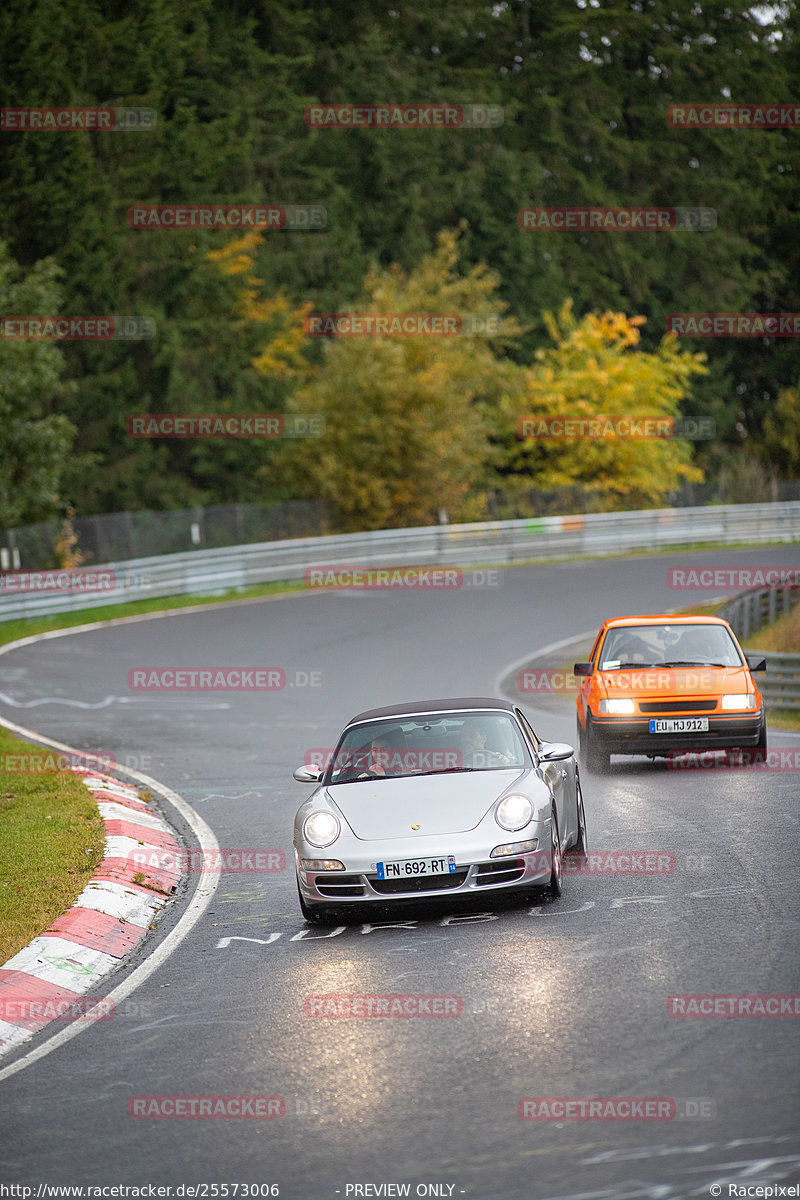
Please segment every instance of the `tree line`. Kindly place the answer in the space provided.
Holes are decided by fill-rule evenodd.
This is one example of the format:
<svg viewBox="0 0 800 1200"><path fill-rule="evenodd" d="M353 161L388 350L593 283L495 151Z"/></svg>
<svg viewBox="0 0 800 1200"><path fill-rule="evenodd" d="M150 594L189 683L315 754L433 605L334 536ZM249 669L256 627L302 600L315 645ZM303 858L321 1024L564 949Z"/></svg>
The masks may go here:
<svg viewBox="0 0 800 1200"><path fill-rule="evenodd" d="M799 72L796 4L756 10L742 5L635 0L539 6L523 0L497 5L380 6L221 0L138 0L135 4L9 0L0 14L0 57L7 105L153 109L155 123L137 131L3 132L0 136L0 314L129 315L146 322L153 337L69 342L0 339L0 526L11 527L76 509L77 514L314 497L327 500L339 529L428 522L444 507L455 520L485 515L485 495L584 484L602 508L661 503L686 480L741 479L741 496L771 470L796 479L800 465L800 369L796 338L674 338L665 334L670 313L800 312L798 129L684 128L667 120L670 104L788 103ZM325 422L319 437L213 440L132 438L128 419L142 413L318 414ZM493 314L493 334L455 337L312 337L309 313L394 312ZM559 415L573 419L619 414L706 418L716 431L707 441L520 437L522 417ZM130 208L173 204L313 206L325 224L258 230L131 227ZM713 210L715 226L704 231L519 228L519 210L557 206ZM329 127L308 122L310 106L383 104L481 105L493 120L455 128Z"/></svg>

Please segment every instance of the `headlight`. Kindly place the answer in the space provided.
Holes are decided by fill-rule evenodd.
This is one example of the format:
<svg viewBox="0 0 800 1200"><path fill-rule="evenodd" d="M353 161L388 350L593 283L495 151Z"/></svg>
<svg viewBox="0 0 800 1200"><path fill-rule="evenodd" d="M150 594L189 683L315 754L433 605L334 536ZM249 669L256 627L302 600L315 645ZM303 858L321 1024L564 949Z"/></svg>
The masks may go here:
<svg viewBox="0 0 800 1200"><path fill-rule="evenodd" d="M531 802L527 797L520 795L509 795L499 802L495 812L496 821L501 827L510 831L521 829L530 822L533 814L533 807Z"/></svg>
<svg viewBox="0 0 800 1200"><path fill-rule="evenodd" d="M721 697L721 706L722 710L744 709L745 710L755 710L756 706L755 697L754 693L746 694L726 694Z"/></svg>
<svg viewBox="0 0 800 1200"><path fill-rule="evenodd" d="M491 850L489 857L494 858L516 855L537 850L538 844L538 839L534 838L525 841L513 843L508 843L497 846Z"/></svg>
<svg viewBox="0 0 800 1200"><path fill-rule="evenodd" d="M600 700L599 707L600 714L615 715L633 715L635 712L635 707L632 699L606 699Z"/></svg>
<svg viewBox="0 0 800 1200"><path fill-rule="evenodd" d="M312 814L306 819L303 828L304 839L310 844L317 847L324 847L331 844L338 838L340 831L339 821L333 814L325 811L320 811Z"/></svg>
<svg viewBox="0 0 800 1200"><path fill-rule="evenodd" d="M300 869L304 872L312 871L317 872L323 872L345 870L344 864L338 860L334 859L300 859L299 862Z"/></svg>

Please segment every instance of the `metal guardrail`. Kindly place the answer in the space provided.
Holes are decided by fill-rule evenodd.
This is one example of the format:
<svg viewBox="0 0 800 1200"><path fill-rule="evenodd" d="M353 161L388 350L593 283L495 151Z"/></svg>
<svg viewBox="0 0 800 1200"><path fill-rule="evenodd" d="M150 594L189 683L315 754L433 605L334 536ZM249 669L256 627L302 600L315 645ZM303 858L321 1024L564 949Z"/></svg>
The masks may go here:
<svg viewBox="0 0 800 1200"><path fill-rule="evenodd" d="M80 546L93 564L296 538L322 536L337 528L334 510L319 498L276 501L266 498L262 501L164 510L146 509L71 517L71 525ZM476 520L501 521L598 510L596 490L588 484L578 483L547 490L528 488L507 493L497 488L481 493L482 513ZM65 535L63 518L0 530L0 569L44 569L52 562L55 545ZM678 509L732 503L715 484L692 485L684 482L664 503ZM800 500L800 480L780 481L770 490L769 501L787 503Z"/></svg>
<svg viewBox="0 0 800 1200"><path fill-rule="evenodd" d="M800 588L795 587L757 589L740 594L721 609L719 615L728 621L739 639L747 639L765 625L770 624L800 601ZM759 678L759 688L768 704L785 709L800 709L800 654L775 653L750 650L751 655L763 654L767 663L766 676Z"/></svg>
<svg viewBox="0 0 800 1200"><path fill-rule="evenodd" d="M786 503L718 506L578 515L376 531L322 537L300 538L141 558L80 568L80 572L106 574L109 578L95 590L68 591L69 579L65 575L63 584L21 591L19 578L0 577L0 620L67 612L148 598L219 595L270 581L301 581L309 567L455 566L460 568L518 563L526 560L618 554L630 550L694 544L720 544L800 541L800 501Z"/></svg>
<svg viewBox="0 0 800 1200"><path fill-rule="evenodd" d="M759 680L759 688L767 704L782 709L793 709L800 710L800 654L763 653L767 663L766 676Z"/></svg>
<svg viewBox="0 0 800 1200"><path fill-rule="evenodd" d="M294 500L279 503L257 502L166 510L144 510L76 516L70 521L81 550L87 553L91 562L102 563L140 557L189 552L298 537L322 536L326 531L326 510L322 500ZM51 520L12 529L0 529L0 568L45 569L52 559L54 547L63 535L63 521Z"/></svg>
<svg viewBox="0 0 800 1200"><path fill-rule="evenodd" d="M771 624L780 616L788 612L792 606L800 600L800 587L785 587L783 588L763 588L742 593L720 610L720 615L729 622L737 638L746 639L766 625Z"/></svg>

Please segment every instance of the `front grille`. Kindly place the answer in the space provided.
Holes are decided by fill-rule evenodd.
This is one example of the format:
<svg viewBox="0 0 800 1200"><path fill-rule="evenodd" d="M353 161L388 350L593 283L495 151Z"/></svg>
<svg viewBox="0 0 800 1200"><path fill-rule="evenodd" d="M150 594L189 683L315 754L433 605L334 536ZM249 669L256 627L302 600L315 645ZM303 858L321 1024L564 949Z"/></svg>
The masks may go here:
<svg viewBox="0 0 800 1200"><path fill-rule="evenodd" d="M373 889L381 894L418 893L459 887L466 879L468 872L468 867L452 873L414 877L412 878L386 880L370 879L370 883Z"/></svg>
<svg viewBox="0 0 800 1200"><path fill-rule="evenodd" d="M717 700L687 700L683 701L640 702L640 709L642 713L680 713L704 711L713 711L717 706Z"/></svg>
<svg viewBox="0 0 800 1200"><path fill-rule="evenodd" d="M331 898L350 896L364 896L365 888L360 876L356 875L337 874L318 875L315 881L317 890L321 894Z"/></svg>
<svg viewBox="0 0 800 1200"><path fill-rule="evenodd" d="M484 863L478 865L475 880L476 886L485 886L495 884L505 884L515 882L523 877L525 868L525 860L518 858L512 859L499 859Z"/></svg>

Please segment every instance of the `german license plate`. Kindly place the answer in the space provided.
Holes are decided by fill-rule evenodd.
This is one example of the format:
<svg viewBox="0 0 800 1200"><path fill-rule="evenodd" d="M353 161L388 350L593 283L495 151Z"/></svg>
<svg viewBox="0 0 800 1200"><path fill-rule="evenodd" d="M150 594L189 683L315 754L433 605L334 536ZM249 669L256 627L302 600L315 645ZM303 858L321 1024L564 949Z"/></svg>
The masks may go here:
<svg viewBox="0 0 800 1200"><path fill-rule="evenodd" d="M436 858L431 858L390 862L380 862L376 863L378 879L389 880L452 873L456 872L456 863L455 856L450 855Z"/></svg>
<svg viewBox="0 0 800 1200"><path fill-rule="evenodd" d="M690 717L690 718L650 719L649 728L651 733L671 733L708 732L708 718Z"/></svg>

